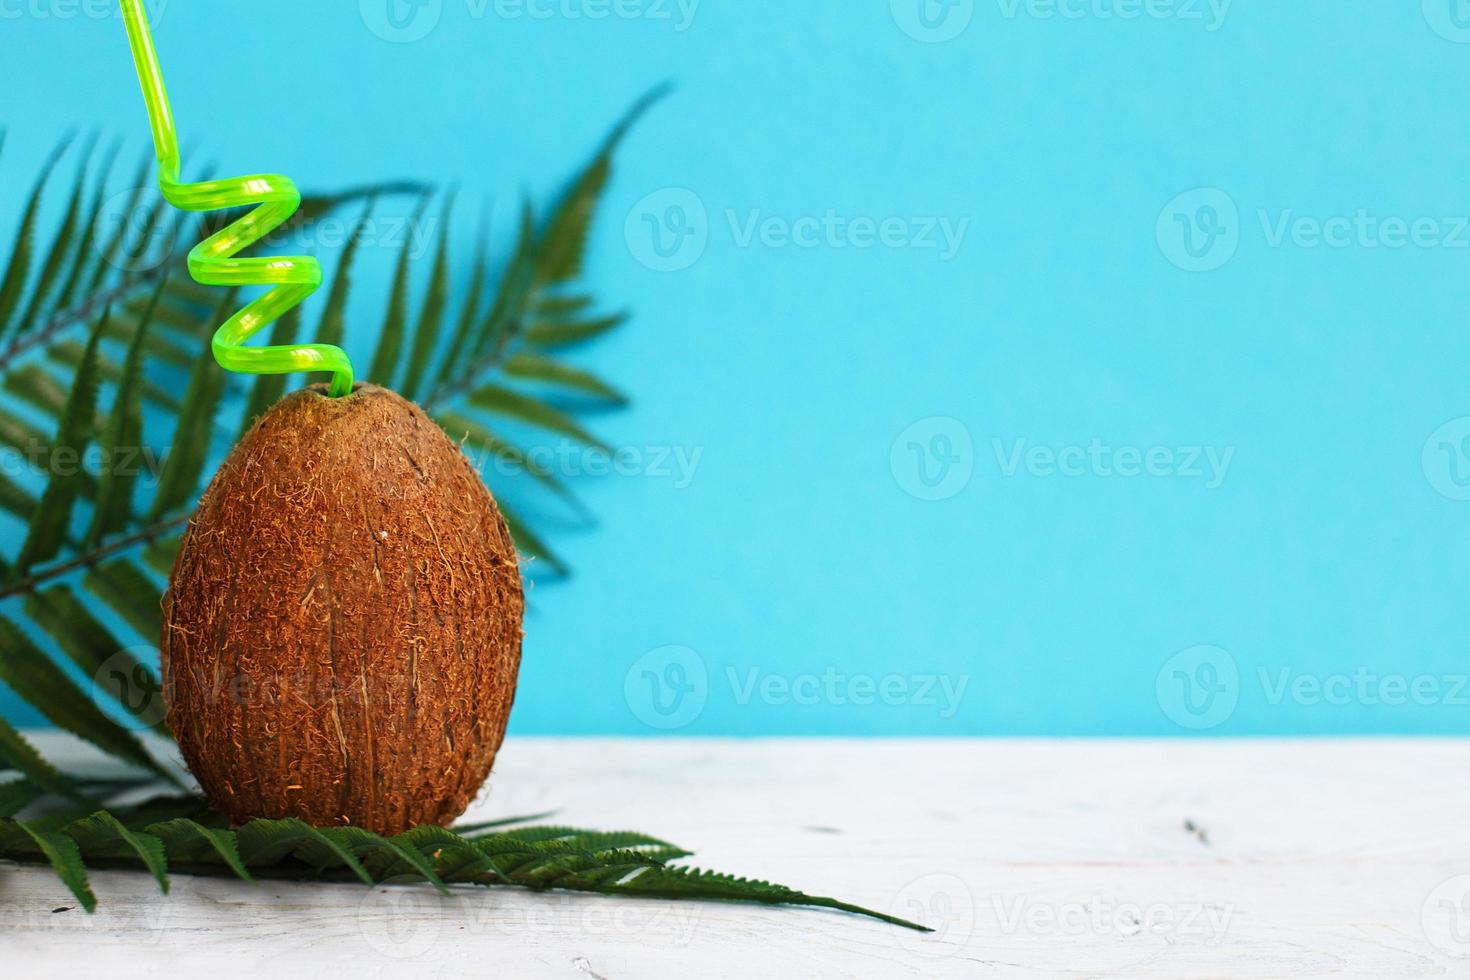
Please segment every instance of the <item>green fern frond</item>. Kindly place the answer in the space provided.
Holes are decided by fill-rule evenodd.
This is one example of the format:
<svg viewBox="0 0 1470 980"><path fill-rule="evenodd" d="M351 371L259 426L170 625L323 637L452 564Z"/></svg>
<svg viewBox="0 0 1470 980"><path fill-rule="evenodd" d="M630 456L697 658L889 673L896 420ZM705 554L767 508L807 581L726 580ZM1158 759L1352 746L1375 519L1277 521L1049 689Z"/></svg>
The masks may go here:
<svg viewBox="0 0 1470 980"><path fill-rule="evenodd" d="M161 636L160 588L131 558L120 558L91 568L82 579L85 589L105 603L143 637L155 638Z"/></svg>
<svg viewBox="0 0 1470 980"><path fill-rule="evenodd" d="M49 308L49 303L71 256L73 243L79 231L87 173L100 133L92 133L81 152L78 176L58 230L41 263L37 279L31 290L31 297L21 318L20 323L38 322Z"/></svg>
<svg viewBox="0 0 1470 980"><path fill-rule="evenodd" d="M449 278L448 260L449 252L449 222L455 196L448 194L443 205L435 255L428 289L414 333L414 338L407 366L401 385L401 393L410 400L417 396L430 361L438 345L448 300Z"/></svg>
<svg viewBox="0 0 1470 980"><path fill-rule="evenodd" d="M396 267L387 310L374 355L367 376L369 380L390 388L396 375L408 318L409 293L412 253L406 242L402 247ZM421 220L429 199L425 194L420 200L410 220L410 228Z"/></svg>
<svg viewBox="0 0 1470 980"><path fill-rule="evenodd" d="M564 364L534 353L520 352L507 359L504 370L510 377L522 380L538 382L567 389L618 405L627 404L628 400L626 396L590 372Z"/></svg>
<svg viewBox="0 0 1470 980"><path fill-rule="evenodd" d="M122 530L130 518L137 479L137 460L128 456L140 454L143 436L143 422L139 394L142 383L142 356L151 323L167 278L162 277L141 317L132 337L119 377L109 420L99 441L102 463L92 522L86 540L88 547L96 548L107 534Z"/></svg>
<svg viewBox="0 0 1470 980"><path fill-rule="evenodd" d="M71 390L66 400L52 452L52 474L29 526L16 566L23 574L36 562L53 558L62 548L80 488L82 468L82 456L92 439L98 393L97 359L98 347L106 322L105 316L92 334ZM62 451L75 456L67 461L61 458Z"/></svg>
<svg viewBox="0 0 1470 980"><path fill-rule="evenodd" d="M85 805L90 801L73 781L55 768L12 726L0 716L0 762L20 772L28 786L23 790L12 791L6 806L15 806L12 815L31 803L44 792ZM31 797L21 802L15 802L28 792Z"/></svg>
<svg viewBox="0 0 1470 980"><path fill-rule="evenodd" d="M669 859L691 853L676 845L636 832L604 833L557 826L524 826L472 837L434 826L422 826L388 838L354 827L314 828L296 820L254 820L233 831L181 816L139 827L136 817L102 811L68 821L0 819L0 857L25 862L49 862L69 889L90 912L96 903L86 876L86 867L145 867L167 890L167 871L251 879L265 877L374 883L411 876L448 893L450 884L511 885L537 890L562 889L638 897L737 901L835 909L922 931L921 925L860 906L766 882L666 864Z"/></svg>
<svg viewBox="0 0 1470 980"><path fill-rule="evenodd" d="M502 416L555 432L602 451L611 453L611 447L605 442L589 433L568 414L526 394L497 384L488 384L469 393L468 400L471 405Z"/></svg>
<svg viewBox="0 0 1470 980"><path fill-rule="evenodd" d="M4 276L0 280L0 338L7 338L12 331L14 312L21 301L30 272L32 250L34 246L35 225L43 193L53 171L75 137L69 133L59 142L45 162L25 206L17 235Z"/></svg>
<svg viewBox="0 0 1470 980"><path fill-rule="evenodd" d="M207 357L196 357L169 452L159 479L159 487L149 514L151 520L186 504L195 493L201 479L209 450L216 412L225 387L227 375ZM236 290L225 291L216 310L216 322L222 322L236 306Z"/></svg>
<svg viewBox="0 0 1470 980"><path fill-rule="evenodd" d="M78 736L118 759L173 781L173 775L155 760L137 737L107 716L65 673L10 620L0 617L0 681L45 714L54 725Z"/></svg>

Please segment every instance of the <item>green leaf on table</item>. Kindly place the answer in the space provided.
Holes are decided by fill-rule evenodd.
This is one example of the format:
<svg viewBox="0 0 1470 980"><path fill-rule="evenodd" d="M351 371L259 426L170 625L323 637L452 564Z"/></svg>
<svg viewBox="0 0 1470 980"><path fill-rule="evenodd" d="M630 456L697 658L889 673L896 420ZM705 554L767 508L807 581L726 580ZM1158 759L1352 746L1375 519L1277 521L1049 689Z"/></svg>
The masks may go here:
<svg viewBox="0 0 1470 980"><path fill-rule="evenodd" d="M735 901L835 909L922 931L927 928L881 912L767 882L666 864L666 855L683 856L689 851L655 837L634 832L597 832L564 827L513 827L497 833L471 837L429 824L389 838L355 827L314 828L296 820L253 820L234 831L208 827L186 816L150 824L140 832L125 818L95 814L57 827L55 821L0 820L0 857L32 862L47 860L73 884L85 882L84 860L144 865L159 878L163 864L152 841L160 842L168 864L195 873L250 879L261 876L303 879L356 880L366 885L412 875L445 892L445 882L580 891L611 895ZM58 839L76 843L76 853L53 857ZM41 846L41 839L53 845L50 852Z"/></svg>
<svg viewBox="0 0 1470 980"><path fill-rule="evenodd" d="M15 828L29 840L51 865L58 877L89 913L95 911L97 900L90 887L78 844L71 838L55 832L46 832L33 829L26 823L17 821L7 821L7 830Z"/></svg>
<svg viewBox="0 0 1470 980"><path fill-rule="evenodd" d="M105 859L124 860L136 858L153 876L164 893L168 892L167 862L163 843L158 837L144 832L132 831L125 827L111 814L104 810L97 812L68 824L63 832L76 843L80 853L85 853L89 860Z"/></svg>

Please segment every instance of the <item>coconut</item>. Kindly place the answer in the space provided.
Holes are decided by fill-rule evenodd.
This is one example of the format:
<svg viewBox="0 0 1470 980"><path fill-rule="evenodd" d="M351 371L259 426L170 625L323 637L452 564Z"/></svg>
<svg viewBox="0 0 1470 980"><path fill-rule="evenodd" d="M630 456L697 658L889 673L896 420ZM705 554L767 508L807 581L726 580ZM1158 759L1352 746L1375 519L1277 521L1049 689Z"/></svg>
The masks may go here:
<svg viewBox="0 0 1470 980"><path fill-rule="evenodd" d="M496 504L464 454L420 408L387 389L361 384L348 396L330 399L320 385L291 393L262 416L229 455L206 491L184 537L164 601L162 668L167 719L186 761L213 805L236 824L259 817L296 817L314 825L349 824L392 834L422 823L446 824L462 813L491 770L512 705L519 667L524 599L514 544Z"/></svg>

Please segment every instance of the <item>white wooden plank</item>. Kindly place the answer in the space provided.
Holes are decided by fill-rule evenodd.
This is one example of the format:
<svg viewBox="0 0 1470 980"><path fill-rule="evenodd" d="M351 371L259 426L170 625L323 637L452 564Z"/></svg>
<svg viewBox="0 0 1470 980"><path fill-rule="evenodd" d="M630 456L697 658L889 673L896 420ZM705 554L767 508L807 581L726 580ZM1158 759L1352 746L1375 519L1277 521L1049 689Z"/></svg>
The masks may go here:
<svg viewBox="0 0 1470 980"><path fill-rule="evenodd" d="M558 822L656 833L696 850L695 864L772 880L929 921L941 931L926 937L860 918L821 911L476 889L447 900L422 887L367 889L177 877L172 895L162 899L144 874L95 872L99 913L49 911L74 903L46 870L0 867L0 962L7 977L52 975L104 966L108 976L147 976L164 969L233 976L455 976L564 977L841 976L1470 977L1470 786L1464 778L1470 740L1227 741L511 739L473 820L556 808ZM44 735L49 753L76 752L63 740Z"/></svg>

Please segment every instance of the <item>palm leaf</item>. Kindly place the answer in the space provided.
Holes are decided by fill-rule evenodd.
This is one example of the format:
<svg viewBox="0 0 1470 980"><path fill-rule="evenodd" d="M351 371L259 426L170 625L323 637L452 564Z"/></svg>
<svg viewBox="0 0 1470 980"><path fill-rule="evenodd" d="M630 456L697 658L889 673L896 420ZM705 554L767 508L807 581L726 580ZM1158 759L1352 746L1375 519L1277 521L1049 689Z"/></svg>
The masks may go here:
<svg viewBox="0 0 1470 980"><path fill-rule="evenodd" d="M567 575L570 569L531 528L510 509L501 502L500 510L503 517L519 551L534 559L538 558L545 562L557 575Z"/></svg>
<svg viewBox="0 0 1470 980"><path fill-rule="evenodd" d="M7 476L0 474L0 508L28 523L31 519L36 505L36 501L29 492L16 483Z"/></svg>
<svg viewBox="0 0 1470 980"><path fill-rule="evenodd" d="M90 742L108 754L172 780L172 775L154 760L138 739L109 718L10 620L0 617L0 680L46 715L52 723Z"/></svg>
<svg viewBox="0 0 1470 980"><path fill-rule="evenodd" d="M339 258L327 299L319 324L315 341L341 347L345 334L345 312L351 284L351 269L361 238L365 224L371 217L375 200L370 199L364 212L355 225ZM272 339L273 344L278 342Z"/></svg>
<svg viewBox="0 0 1470 980"><path fill-rule="evenodd" d="M448 257L448 233L450 214L454 199L452 193L447 195L443 208L435 257L428 290L415 330L413 344L401 388L405 397L412 399L416 397L425 373L436 347L446 307L449 284Z"/></svg>
<svg viewBox="0 0 1470 980"><path fill-rule="evenodd" d="M136 564L125 558L95 567L84 576L83 583L85 588L108 605L142 636L154 641L161 636L161 603L160 590Z"/></svg>
<svg viewBox="0 0 1470 980"><path fill-rule="evenodd" d="M48 793L80 803L86 803L86 798L71 780L46 761L34 747L11 725L0 716L0 761L19 771L28 782Z"/></svg>
<svg viewBox="0 0 1470 980"><path fill-rule="evenodd" d="M143 350L153 313L167 278L160 279L132 337L120 376L111 414L100 441L102 467L91 526L87 536L88 546L95 548L106 534L118 531L125 527L132 512L133 495L138 475L136 461L126 457L134 452L141 454L143 426L139 394Z"/></svg>
<svg viewBox="0 0 1470 980"><path fill-rule="evenodd" d="M98 345L107 321L105 315L92 334L82 364L77 373L65 406L57 436L53 445L52 474L28 530L17 564L19 570L24 573L36 562L54 557L61 549L80 488L81 458L90 440L93 429L98 389L96 360ZM69 466L56 459L56 450L64 450L76 456Z"/></svg>
<svg viewBox="0 0 1470 980"><path fill-rule="evenodd" d="M470 352L469 344L476 323L479 319L481 302L487 275L488 216L481 221L472 268L471 278L457 323L456 329L436 376L436 385L441 385L450 379L452 372L463 366L459 360Z"/></svg>
<svg viewBox="0 0 1470 980"><path fill-rule="evenodd" d="M552 490L559 496L571 503L576 503L576 499L549 468L538 462L518 447L500 438L479 423L452 412L440 412L434 417L452 440L468 442L481 451L491 454L497 460L529 474Z"/></svg>
<svg viewBox="0 0 1470 980"><path fill-rule="evenodd" d="M60 879L89 913L95 911L97 900L90 887L78 844L71 838L55 832L47 832L34 829L26 823L18 821L7 821L0 825L0 830L5 830L10 840L0 841L0 847L9 844L12 848L23 841L29 840L38 852L50 863Z"/></svg>
<svg viewBox="0 0 1470 980"><path fill-rule="evenodd" d="M98 249L98 260L94 263L86 280L85 292L89 295L95 295L103 288L107 274L120 266L127 237L127 223L124 219L118 223ZM152 153L146 150L130 182L128 195L123 204L122 216L133 216L147 192L149 173L155 165Z"/></svg>
<svg viewBox="0 0 1470 980"><path fill-rule="evenodd" d="M610 175L613 154L622 139L639 117L671 91L671 85L661 85L642 96L609 133L592 163L569 186L556 206L538 245L536 263L537 278L546 283L561 283L580 275L590 226L597 202L605 188Z"/></svg>
<svg viewBox="0 0 1470 980"><path fill-rule="evenodd" d="M151 669L134 658L108 628L94 617L69 586L61 585L28 596L25 605L27 616L53 639L61 650L88 676L92 678L97 689L105 693L149 726L160 727L160 708L161 688Z"/></svg>
<svg viewBox="0 0 1470 980"><path fill-rule="evenodd" d="M63 219L50 247L42 261L37 279L31 291L31 298L20 320L21 324L38 324L67 264L78 229L86 184L86 174L100 134L93 133L81 153L78 178L65 210Z"/></svg>
<svg viewBox="0 0 1470 980"><path fill-rule="evenodd" d="M234 832L208 827L186 816L154 824L139 832L107 814L95 814L56 826L56 821L0 820L0 857L27 862L49 861L85 905L85 862L148 867L160 880L164 864L190 873L251 879L259 876L359 881L368 884L412 875L446 892L445 882L498 886L576 890L611 895L735 901L835 909L926 932L926 927L860 906L763 881L668 865L660 854L686 855L687 850L650 836L631 832L599 833L560 827L522 827L472 839L440 827L423 826L389 839L354 827L314 828L295 820L254 820ZM160 859L155 840L166 854Z"/></svg>
<svg viewBox="0 0 1470 980"><path fill-rule="evenodd" d="M611 452L611 446L587 432L570 415L526 395L499 385L491 384L477 389L468 396L470 404L487 411L559 433L604 452Z"/></svg>
<svg viewBox="0 0 1470 980"><path fill-rule="evenodd" d="M380 385L391 386L396 375L408 316L408 299L410 279L411 249L406 241L401 249L391 289L388 310L380 333L377 347L367 377ZM411 220L410 228L420 220L427 204L427 195L420 200Z"/></svg>
<svg viewBox="0 0 1470 980"><path fill-rule="evenodd" d="M529 203L525 203L522 209L517 241L511 258L503 276L495 301L480 328L465 370L472 371L487 357L498 356L519 324L534 284L535 262L535 226Z"/></svg>
<svg viewBox="0 0 1470 980"><path fill-rule="evenodd" d="M534 323L526 330L526 340L532 347L555 348L581 343L593 339L614 329L626 321L626 314L616 314L587 320L553 320Z"/></svg>
<svg viewBox="0 0 1470 980"><path fill-rule="evenodd" d="M512 377L562 387L619 405L628 403L627 397L592 373L550 359L540 355L522 351L505 360L504 371Z"/></svg>
<svg viewBox="0 0 1470 980"><path fill-rule="evenodd" d="M178 862L199 866L219 865L244 881L253 882L252 877L240 857L236 834L230 830L206 827L191 819L180 817L148 825L148 831L162 840L167 854Z"/></svg>
<svg viewBox="0 0 1470 980"><path fill-rule="evenodd" d="M12 817L45 795L46 789L24 778L19 778L0 783L0 818Z"/></svg>
<svg viewBox="0 0 1470 980"><path fill-rule="evenodd" d="M185 504L193 495L200 481L211 444L211 437L216 411L225 386L226 372L209 357L197 356L185 395L171 449L167 456L149 517L153 520ZM220 303L214 320L222 322L234 307L236 290L228 290Z"/></svg>
<svg viewBox="0 0 1470 980"><path fill-rule="evenodd" d="M44 164L23 211L18 233L4 276L0 280L0 337L5 337L11 332L13 314L21 299L29 273L37 215L44 190L52 172L75 136L68 133L53 150Z"/></svg>
<svg viewBox="0 0 1470 980"><path fill-rule="evenodd" d="M67 278L62 287L56 303L58 310L68 309L80 286L89 273L93 263L102 261L96 249L97 227L105 200L107 182L122 146L121 140L114 140L105 155L96 180L90 204L81 225L81 236Z"/></svg>
<svg viewBox="0 0 1470 980"><path fill-rule="evenodd" d="M92 860L115 860L130 862L135 859L151 873L165 894L169 891L164 843L157 837L148 833L131 831L120 823L113 815L104 810L96 812L71 823L65 829L65 834L75 842L79 850Z"/></svg>

